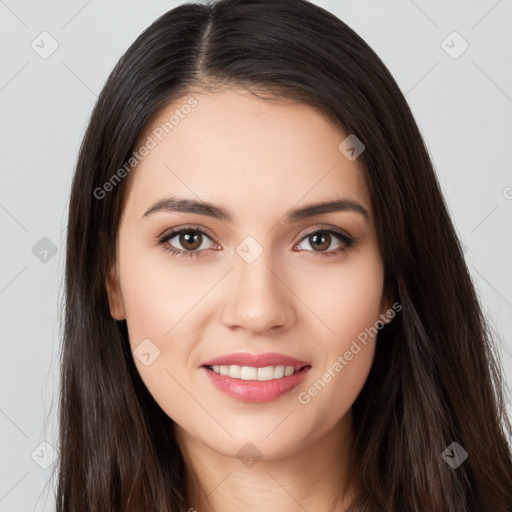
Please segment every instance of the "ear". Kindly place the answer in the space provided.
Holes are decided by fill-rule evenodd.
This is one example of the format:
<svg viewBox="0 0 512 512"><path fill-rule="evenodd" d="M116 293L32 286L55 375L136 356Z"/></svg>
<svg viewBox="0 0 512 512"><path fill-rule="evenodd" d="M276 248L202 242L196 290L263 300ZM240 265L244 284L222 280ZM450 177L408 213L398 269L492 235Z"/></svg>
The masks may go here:
<svg viewBox="0 0 512 512"><path fill-rule="evenodd" d="M381 302L380 312L379 319L386 324L390 323L395 315L395 311L392 307L393 301L385 294L383 294Z"/></svg>
<svg viewBox="0 0 512 512"><path fill-rule="evenodd" d="M111 265L111 267L106 280L106 285L111 316L118 321L126 318L124 305L119 282L119 276L117 264Z"/></svg>

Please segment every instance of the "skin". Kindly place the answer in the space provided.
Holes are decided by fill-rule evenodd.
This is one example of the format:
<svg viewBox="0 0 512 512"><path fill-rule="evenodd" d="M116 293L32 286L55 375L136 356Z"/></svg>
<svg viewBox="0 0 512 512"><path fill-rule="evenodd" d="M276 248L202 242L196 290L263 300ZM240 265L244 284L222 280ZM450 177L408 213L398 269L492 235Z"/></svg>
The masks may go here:
<svg viewBox="0 0 512 512"><path fill-rule="evenodd" d="M300 506L309 511L345 510L356 487L348 487L332 509L332 502L345 486L348 457L353 438L351 407L364 384L372 365L376 339L370 337L365 347L306 405L299 403L298 393L311 387L364 330L372 325L392 306L383 294L384 271L376 234L370 196L360 161L349 161L337 147L347 136L312 107L296 104L278 104L255 97L246 91L232 89L213 93L193 93L199 104L141 160L131 179L117 238L117 255L106 284L113 318L126 319L132 350L147 338L161 353L147 366L136 356L134 362L146 386L162 409L175 421L175 435L186 462L200 486L187 485L188 505L198 510L228 511L251 510L290 512ZM312 367L303 385L268 403L249 403L236 400L215 389L199 368L207 360L236 351L283 353L311 363ZM160 212L142 218L148 208L166 195L205 200L233 212L234 224L192 213ZM184 225L208 231L199 249L200 258L178 258L157 244L159 236ZM358 212L344 211L320 214L291 224L283 220L289 209L343 197L359 202L370 214L369 222ZM323 253L312 243L309 229L340 228L356 239L356 244L340 254L325 256L345 243L332 235ZM249 265L235 250L247 236L252 236L264 251ZM186 101L188 96L171 104L155 117L141 141ZM253 464L247 464L236 453L250 441L262 457ZM186 247L179 235L166 243L184 251Z"/></svg>

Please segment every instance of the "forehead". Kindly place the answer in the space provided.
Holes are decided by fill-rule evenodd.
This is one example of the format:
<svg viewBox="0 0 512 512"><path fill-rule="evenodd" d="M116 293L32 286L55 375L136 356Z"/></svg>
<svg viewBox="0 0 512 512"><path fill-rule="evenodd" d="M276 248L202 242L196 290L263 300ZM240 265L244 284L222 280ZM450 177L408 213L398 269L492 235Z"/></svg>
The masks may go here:
<svg viewBox="0 0 512 512"><path fill-rule="evenodd" d="M154 117L139 141L139 147L146 146L150 148L140 160L131 177L126 206L139 217L143 215L149 205L165 195L179 195L227 205L240 222L244 215L257 213L260 219L265 216L263 209L271 214L279 210L287 210L295 205L344 196L359 201L370 211L371 207L363 168L357 160L351 162L339 149L339 145L348 136L315 109L304 104L278 103L259 98L243 90L229 90L215 93L192 93L177 100L163 109Z"/></svg>

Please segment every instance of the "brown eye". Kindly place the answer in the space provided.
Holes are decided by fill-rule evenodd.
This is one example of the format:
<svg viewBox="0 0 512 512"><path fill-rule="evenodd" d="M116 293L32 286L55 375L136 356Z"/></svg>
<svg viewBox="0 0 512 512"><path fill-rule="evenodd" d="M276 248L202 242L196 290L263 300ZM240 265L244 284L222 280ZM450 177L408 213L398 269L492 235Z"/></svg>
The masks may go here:
<svg viewBox="0 0 512 512"><path fill-rule="evenodd" d="M342 252L346 250L354 244L354 239L343 232L328 228L330 229L322 229L309 233L301 242L307 241L312 250L308 250L307 252L321 253L325 253L325 255L334 255ZM338 245L328 250L333 242L333 238L338 240Z"/></svg>
<svg viewBox="0 0 512 512"><path fill-rule="evenodd" d="M201 245L202 241L202 234L198 232L188 231L189 232L184 232L178 235L178 239L180 244L187 250L194 250L198 249Z"/></svg>
<svg viewBox="0 0 512 512"><path fill-rule="evenodd" d="M205 241L211 240L209 236L206 233L199 229L184 228L179 230L173 231L160 237L158 243L163 246L165 250L172 253L170 254L188 257L199 256L203 251L211 248L211 246L204 246Z"/></svg>
<svg viewBox="0 0 512 512"><path fill-rule="evenodd" d="M309 235L309 241L311 246L320 251L323 251L328 249L330 245L331 241L331 235L327 234L326 235L320 234Z"/></svg>
<svg viewBox="0 0 512 512"><path fill-rule="evenodd" d="M207 249L215 249L219 248L203 230L194 228L184 228L162 235L159 239L158 243L163 246L164 250L170 252L173 256L184 257L198 257L202 255L207 255ZM334 256L344 252L354 245L355 239L343 232L332 228L327 228L323 229L318 229L307 234L296 247L300 247L307 240L310 248L304 252L312 253L313 256ZM338 245L329 250L334 240L338 240ZM212 245L204 247L204 243L209 240Z"/></svg>

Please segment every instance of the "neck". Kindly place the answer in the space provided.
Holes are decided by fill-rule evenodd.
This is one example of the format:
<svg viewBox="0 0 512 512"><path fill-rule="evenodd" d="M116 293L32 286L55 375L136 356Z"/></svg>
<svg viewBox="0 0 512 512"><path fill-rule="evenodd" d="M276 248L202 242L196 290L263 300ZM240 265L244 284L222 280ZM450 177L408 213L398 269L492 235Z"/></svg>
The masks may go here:
<svg viewBox="0 0 512 512"><path fill-rule="evenodd" d="M186 495L188 506L200 512L234 512L239 510L293 512L302 509L312 512L345 512L355 495L355 488L348 480L348 472L353 441L352 416L350 411L329 431L317 439L306 441L293 452L281 458L248 461L224 455L207 446L175 424L175 435L186 464L188 473Z"/></svg>

